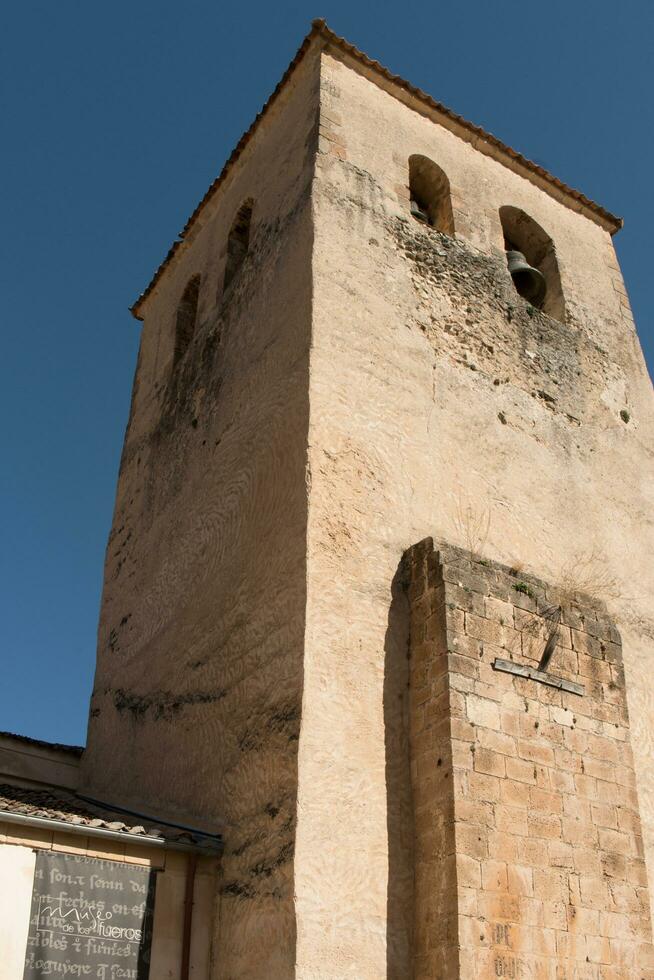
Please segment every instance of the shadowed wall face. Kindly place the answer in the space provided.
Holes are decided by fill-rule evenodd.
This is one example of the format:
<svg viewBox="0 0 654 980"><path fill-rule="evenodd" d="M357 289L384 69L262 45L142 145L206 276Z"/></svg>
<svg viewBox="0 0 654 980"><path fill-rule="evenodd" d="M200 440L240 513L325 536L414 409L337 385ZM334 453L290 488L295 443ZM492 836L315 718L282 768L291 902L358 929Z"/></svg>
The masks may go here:
<svg viewBox="0 0 654 980"><path fill-rule="evenodd" d="M654 968L646 871L629 729L620 637L603 607L579 595L571 598L533 577L513 574L505 567L428 539L407 552L411 614L411 759L416 835L415 980L472 980L499 977L578 975L649 976ZM582 695L496 669L498 660L536 670L549 639L554 651L545 676L553 686L560 680L583 686Z"/></svg>
<svg viewBox="0 0 654 980"><path fill-rule="evenodd" d="M214 940L216 954L212 977L286 977L294 975L293 855L305 608L306 462L311 294L310 263L312 236L310 194L314 163L317 67L309 57L266 117L187 242L145 303L142 341L106 563L96 676L82 777L84 792L147 812L168 813L182 822L223 829L226 845ZM195 322L182 353L176 345L176 315L189 281L199 284ZM243 203L253 201L235 262L234 221L242 232Z"/></svg>

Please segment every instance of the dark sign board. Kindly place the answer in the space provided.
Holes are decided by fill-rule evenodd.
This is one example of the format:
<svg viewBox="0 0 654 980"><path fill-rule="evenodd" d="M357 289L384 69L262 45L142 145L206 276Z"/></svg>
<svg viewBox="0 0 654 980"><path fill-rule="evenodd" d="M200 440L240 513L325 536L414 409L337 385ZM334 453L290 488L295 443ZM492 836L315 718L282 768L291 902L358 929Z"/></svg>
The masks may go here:
<svg viewBox="0 0 654 980"><path fill-rule="evenodd" d="M97 980L148 980L156 874L146 867L62 853L37 851L26 958L23 980L40 980L47 977L70 978L88 977Z"/></svg>

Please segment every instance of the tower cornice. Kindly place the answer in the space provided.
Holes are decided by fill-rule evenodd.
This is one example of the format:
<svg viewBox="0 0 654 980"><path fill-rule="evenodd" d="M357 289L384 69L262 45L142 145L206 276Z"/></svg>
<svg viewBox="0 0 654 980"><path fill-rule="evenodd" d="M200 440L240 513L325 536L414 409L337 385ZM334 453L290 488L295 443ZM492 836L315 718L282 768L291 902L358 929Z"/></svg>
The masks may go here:
<svg viewBox="0 0 654 980"><path fill-rule="evenodd" d="M514 172L519 174L568 207L586 216L612 235L622 228L623 220L506 144L492 134L467 120L400 76L395 74L329 28L325 20L316 19L273 92L235 147L222 168L192 213L148 285L130 308L135 319L142 319L142 307L169 265L188 242L203 211L222 185L241 156L263 119L286 88L296 70L311 50L323 50L341 60L411 108L446 128L481 152L493 158Z"/></svg>

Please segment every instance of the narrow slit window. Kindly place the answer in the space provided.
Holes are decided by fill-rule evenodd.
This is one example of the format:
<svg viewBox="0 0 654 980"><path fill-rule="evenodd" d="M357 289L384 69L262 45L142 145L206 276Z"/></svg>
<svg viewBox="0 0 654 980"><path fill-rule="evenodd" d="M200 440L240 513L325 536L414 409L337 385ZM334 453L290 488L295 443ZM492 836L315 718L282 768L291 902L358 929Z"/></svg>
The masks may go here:
<svg viewBox="0 0 654 980"><path fill-rule="evenodd" d="M200 275L195 275L188 281L177 309L175 335L174 362L176 363L184 356L196 328L198 304L201 280Z"/></svg>
<svg viewBox="0 0 654 980"><path fill-rule="evenodd" d="M253 200L248 200L239 208L229 233L227 243L227 252L223 285L223 290L227 289L242 265L249 250L252 213L253 209Z"/></svg>
<svg viewBox="0 0 654 980"><path fill-rule="evenodd" d="M429 158L419 155L411 155L409 159L409 181L411 214L416 220L433 227L439 231L451 236L454 236L454 224L449 180L443 170Z"/></svg>

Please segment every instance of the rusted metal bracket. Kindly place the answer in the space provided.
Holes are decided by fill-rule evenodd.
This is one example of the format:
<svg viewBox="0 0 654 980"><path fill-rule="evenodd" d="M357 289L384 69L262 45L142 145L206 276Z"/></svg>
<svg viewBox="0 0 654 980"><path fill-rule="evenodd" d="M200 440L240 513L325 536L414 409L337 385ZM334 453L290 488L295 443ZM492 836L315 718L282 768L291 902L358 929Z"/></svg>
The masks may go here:
<svg viewBox="0 0 654 980"><path fill-rule="evenodd" d="M549 674L543 671L510 661L498 658L496 658L492 664L493 669L529 679L542 683L546 685L578 695L583 697L584 691L584 686L575 682Z"/></svg>

